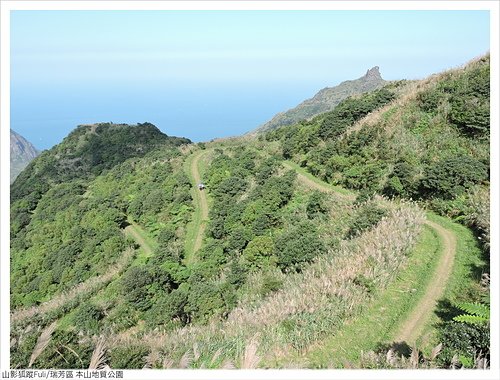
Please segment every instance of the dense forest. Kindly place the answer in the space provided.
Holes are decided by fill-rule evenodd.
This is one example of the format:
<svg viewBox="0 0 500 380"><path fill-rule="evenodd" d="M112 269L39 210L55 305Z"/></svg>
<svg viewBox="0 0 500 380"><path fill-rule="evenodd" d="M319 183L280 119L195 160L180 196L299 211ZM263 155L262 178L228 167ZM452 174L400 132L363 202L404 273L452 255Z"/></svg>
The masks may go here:
<svg viewBox="0 0 500 380"><path fill-rule="evenodd" d="M332 111L254 136L194 144L189 139L166 136L150 123L131 125L106 123L79 126L58 145L33 160L11 186L11 366L18 368L286 368L290 367L393 368L484 368L489 363L489 55L460 68L417 81L386 82L382 88L343 99ZM439 259L448 248L443 236L456 239L455 262L443 283L437 306L416 338L397 331L427 294L424 290L440 267ZM343 339L345 353L332 354L336 340L353 333L358 341ZM382 322L370 328L372 315L379 315ZM197 176L201 177L206 189L198 189ZM199 212L201 207L208 207L208 218ZM201 246L193 243L200 234Z"/></svg>

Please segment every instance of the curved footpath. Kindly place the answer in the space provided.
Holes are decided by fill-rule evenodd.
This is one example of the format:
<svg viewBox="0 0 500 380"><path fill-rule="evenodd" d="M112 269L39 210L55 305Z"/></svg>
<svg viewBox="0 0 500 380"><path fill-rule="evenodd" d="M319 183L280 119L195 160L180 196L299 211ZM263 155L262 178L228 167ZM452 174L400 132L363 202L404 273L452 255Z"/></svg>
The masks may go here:
<svg viewBox="0 0 500 380"><path fill-rule="evenodd" d="M444 294L447 282L452 272L454 260L456 252L456 238L454 234L437 223L428 220L424 223L435 230L442 240L443 248L439 262L435 270L431 280L427 285L424 294L409 316L400 327L395 337L395 341L400 342L405 342L410 345L414 344L420 336L423 329L426 323L431 316L436 306L438 301Z"/></svg>
<svg viewBox="0 0 500 380"><path fill-rule="evenodd" d="M140 234L138 230L138 227L134 224L130 224L132 225L128 225L125 229L126 234L131 236L136 242L145 252L150 257L153 253L153 249L150 245Z"/></svg>
<svg viewBox="0 0 500 380"><path fill-rule="evenodd" d="M64 306L74 301L78 298L97 291L107 285L117 275L121 274L131 263L136 253L133 249L127 249L122 255L117 262L102 275L92 277L77 285L67 291L55 296L51 299L36 306L25 308L20 308L12 311L11 316L11 323L19 322L39 314L45 314ZM136 226L132 224L124 228L124 233L132 237L141 247L145 251L146 255L151 256L153 252L152 248L143 238L138 231Z"/></svg>
<svg viewBox="0 0 500 380"><path fill-rule="evenodd" d="M185 162L185 172L190 178L192 186L191 195L192 193L195 208L193 215L192 221L188 224L187 229L185 245L185 253L186 251L185 263L188 264L192 263L195 259L195 253L201 248L205 231L207 226L209 209L206 190L198 190L198 184L202 183L201 175L199 170L200 162L208 152L207 150L198 150L191 155Z"/></svg>
<svg viewBox="0 0 500 380"><path fill-rule="evenodd" d="M425 287L425 291L420 300L410 313L408 317L402 322L394 340L398 342L405 342L410 345L414 344L422 332L426 323L431 317L438 301L443 295L449 278L452 272L454 260L456 252L456 237L451 231L434 222L428 220L424 223L431 228L441 237L443 247L440 258L431 280ZM326 192L334 191L333 187L315 178L314 179L308 178L309 173L303 173L301 168L285 163L286 167L296 170L298 174L297 179L307 187ZM345 194L337 194L340 196L345 196Z"/></svg>
<svg viewBox="0 0 500 380"><path fill-rule="evenodd" d="M35 306L13 310L11 314L11 323L19 322L39 314L45 314L60 308L66 305L80 297L97 291L105 286L117 275L123 272L131 262L135 254L134 250L130 249L125 251L117 263L110 268L103 274L99 276L92 277L69 290L53 297L53 298L36 306Z"/></svg>

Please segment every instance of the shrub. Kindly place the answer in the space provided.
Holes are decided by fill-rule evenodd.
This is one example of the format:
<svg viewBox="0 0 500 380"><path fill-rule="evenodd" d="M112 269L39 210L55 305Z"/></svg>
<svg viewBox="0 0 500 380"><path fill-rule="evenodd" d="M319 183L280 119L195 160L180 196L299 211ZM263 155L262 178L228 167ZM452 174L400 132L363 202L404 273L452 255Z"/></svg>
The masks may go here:
<svg viewBox="0 0 500 380"><path fill-rule="evenodd" d="M145 357L149 353L149 349L146 346L138 344L130 344L125 346L115 347L110 351L110 367L117 369L143 369L145 362Z"/></svg>
<svg viewBox="0 0 500 380"><path fill-rule="evenodd" d="M244 260L251 269L254 270L271 266L271 265L275 264L276 258L274 255L274 244L273 239L267 236L258 236L251 241L245 249L242 256Z"/></svg>
<svg viewBox="0 0 500 380"><path fill-rule="evenodd" d="M372 227L378 223L386 214L386 210L381 208L374 202L368 202L360 207L355 214L354 219L351 225L347 234L347 238L351 238Z"/></svg>
<svg viewBox="0 0 500 380"><path fill-rule="evenodd" d="M388 180L383 191L385 194L391 196L410 197L414 194L415 190L415 179L417 175L417 170L415 166L403 161L395 164L393 171Z"/></svg>
<svg viewBox="0 0 500 380"><path fill-rule="evenodd" d="M440 358L447 364L451 363L453 356L456 355L467 359L462 360L463 364L468 361L473 364L473 358L480 353L485 356L489 357L490 343L490 335L489 326L485 324L479 325L455 322L455 321L444 322L440 329L440 340L443 344L444 348Z"/></svg>
<svg viewBox="0 0 500 380"><path fill-rule="evenodd" d="M488 167L480 161L470 156L455 156L435 163L428 167L426 171L425 176L421 181L421 193L446 199L450 199L461 194L466 190L470 188L475 184L480 183L488 179Z"/></svg>
<svg viewBox="0 0 500 380"><path fill-rule="evenodd" d="M326 249L323 243L319 238L313 224L309 222L302 222L302 223L284 232L276 239L274 252L278 260L278 265L284 272L293 271L301 271L304 264L312 262L315 257L325 251Z"/></svg>
<svg viewBox="0 0 500 380"><path fill-rule="evenodd" d="M384 88L365 94L358 98L348 98L344 100L332 111L326 114L319 128L318 133L323 140L336 138L342 134L347 128L347 127L376 109L391 101L395 97L394 93Z"/></svg>
<svg viewBox="0 0 500 380"><path fill-rule="evenodd" d="M148 314L147 313L148 322L152 327L156 327L159 325L166 325L173 324L177 321L183 326L187 324L190 319L188 313L184 310L188 302L188 294L187 287L182 285L177 289L173 290L170 294L163 294L155 303Z"/></svg>
<svg viewBox="0 0 500 380"><path fill-rule="evenodd" d="M193 319L205 322L213 315L220 313L224 310L225 303L218 288L214 283L208 282L198 282L191 286L188 297L188 303L184 309L191 314Z"/></svg>
<svg viewBox="0 0 500 380"><path fill-rule="evenodd" d="M421 109L426 112L435 112L439 104L444 98L443 94L437 89L431 89L433 90L428 90L420 93L417 97L418 104Z"/></svg>
<svg viewBox="0 0 500 380"><path fill-rule="evenodd" d="M122 302L112 309L109 314L104 321L108 325L113 327L117 331L124 330L136 325L138 321L138 315L137 311L133 309L131 305L125 302Z"/></svg>
<svg viewBox="0 0 500 380"><path fill-rule="evenodd" d="M309 197L308 202L306 206L306 212L309 219L313 219L319 215L325 214L328 212L328 208L325 202L327 196L323 193L318 191L314 191Z"/></svg>
<svg viewBox="0 0 500 380"><path fill-rule="evenodd" d="M131 303L135 307L140 310L145 310L150 307L151 303L150 295L148 293L148 287L153 281L152 275L146 268L134 266L127 270L123 275L121 279L121 287L122 293L127 301Z"/></svg>
<svg viewBox="0 0 500 380"><path fill-rule="evenodd" d="M158 244L161 246L165 246L169 244L175 237L175 228L171 225L169 225L161 230L158 236Z"/></svg>
<svg viewBox="0 0 500 380"><path fill-rule="evenodd" d="M104 316L103 311L92 304L87 302L80 306L76 311L74 319L75 327L80 330L87 333L96 333L99 328L99 322Z"/></svg>
<svg viewBox="0 0 500 380"><path fill-rule="evenodd" d="M259 292L262 297L264 297L271 293L276 291L280 289L283 285L283 281L282 280L277 278L270 274L266 274L263 278L261 287Z"/></svg>

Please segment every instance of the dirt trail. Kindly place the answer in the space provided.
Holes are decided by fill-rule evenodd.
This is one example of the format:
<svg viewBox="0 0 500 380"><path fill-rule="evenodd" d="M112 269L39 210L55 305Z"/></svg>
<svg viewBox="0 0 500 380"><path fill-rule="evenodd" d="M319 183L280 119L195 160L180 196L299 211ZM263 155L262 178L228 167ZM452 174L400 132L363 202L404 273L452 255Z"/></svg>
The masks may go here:
<svg viewBox="0 0 500 380"><path fill-rule="evenodd" d="M190 168L192 177L195 183L195 201L201 212L194 244L193 247L193 253L197 252L201 247L203 238L207 223L208 217L208 205L207 198L205 192L207 190L198 190L197 185L202 182L198 167L199 160L206 154L206 151L201 151L196 153L191 163L191 168Z"/></svg>
<svg viewBox="0 0 500 380"><path fill-rule="evenodd" d="M283 162L283 165L287 168L296 171L297 175L297 180L307 187L311 189L316 190L323 192L335 194L335 196L348 200L354 200L355 196L351 194L345 194L337 191L331 186L325 183L318 182L310 178L304 174L300 172L297 168L291 165L287 162Z"/></svg>
<svg viewBox="0 0 500 380"><path fill-rule="evenodd" d="M130 249L124 252L116 264L107 270L105 274L93 277L77 285L68 291L55 296L50 300L40 304L40 305L27 308L17 309L11 312L11 323L18 322L34 316L38 314L44 314L57 309L73 301L78 297L88 293L95 292L100 289L112 280L114 276L122 272L130 263L134 255L134 251Z"/></svg>
<svg viewBox="0 0 500 380"><path fill-rule="evenodd" d="M415 343L436 306L438 300L443 296L447 281L451 274L456 251L456 238L453 233L438 224L431 221L424 222L436 231L442 239L443 248L443 252L431 281L427 285L426 290L420 301L400 328L395 337L395 341L411 344Z"/></svg>
<svg viewBox="0 0 500 380"><path fill-rule="evenodd" d="M153 254L153 250L151 246L145 241L137 231L133 224L128 226L125 229L125 233L132 236L133 239L144 249L145 253L149 256Z"/></svg>
<svg viewBox="0 0 500 380"><path fill-rule="evenodd" d="M426 323L431 316L439 299L443 296L448 279L451 275L456 251L456 238L454 234L437 223L430 221L424 222L437 232L442 239L443 248L441 257L431 281L427 285L421 300L408 317L401 325L395 337L395 341L402 342L406 342L411 345L418 339ZM298 180L308 187L325 192L331 192L332 188L325 184L323 185L308 178L291 166L285 163L286 167L296 170L298 175Z"/></svg>
<svg viewBox="0 0 500 380"><path fill-rule="evenodd" d="M333 192L331 188L325 185L323 185L312 180L303 174L298 171L291 165L285 162L283 164L286 168L297 171L297 180L301 182L302 184L311 189L316 190L323 192L329 192L327 193Z"/></svg>

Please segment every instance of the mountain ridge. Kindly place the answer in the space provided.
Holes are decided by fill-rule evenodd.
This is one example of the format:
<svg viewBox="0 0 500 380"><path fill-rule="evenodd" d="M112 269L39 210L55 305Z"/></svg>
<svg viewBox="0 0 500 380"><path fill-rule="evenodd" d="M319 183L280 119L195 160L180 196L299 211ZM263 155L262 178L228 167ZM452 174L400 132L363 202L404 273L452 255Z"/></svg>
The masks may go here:
<svg viewBox="0 0 500 380"><path fill-rule="evenodd" d="M309 119L322 113L333 110L342 100L350 96L359 95L382 87L386 82L381 76L379 66L375 66L367 70L365 74L357 79L344 81L333 87L326 87L320 90L311 98L305 100L295 107L277 114L270 120L263 124L249 134L256 134L269 131L287 125L292 125L302 120Z"/></svg>

